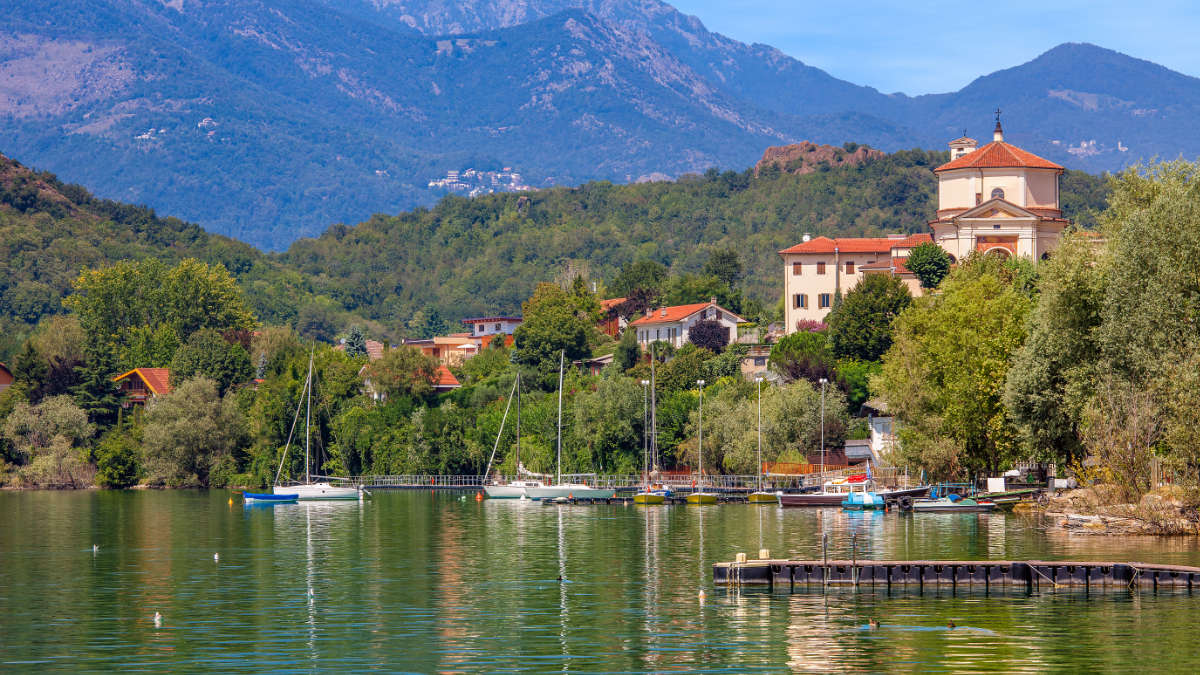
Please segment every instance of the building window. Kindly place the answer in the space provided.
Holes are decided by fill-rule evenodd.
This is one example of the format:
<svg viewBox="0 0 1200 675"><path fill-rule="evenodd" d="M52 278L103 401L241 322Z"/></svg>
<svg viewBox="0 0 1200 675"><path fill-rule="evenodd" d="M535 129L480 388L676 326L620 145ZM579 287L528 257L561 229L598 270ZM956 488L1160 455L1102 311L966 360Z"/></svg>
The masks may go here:
<svg viewBox="0 0 1200 675"><path fill-rule="evenodd" d="M831 294L824 293L819 295L819 308L824 309L831 307Z"/></svg>
<svg viewBox="0 0 1200 675"><path fill-rule="evenodd" d="M758 367L767 366L767 357L754 357L754 365Z"/></svg>
<svg viewBox="0 0 1200 675"><path fill-rule="evenodd" d="M1002 188L996 187L991 192L991 199L1005 199L1005 194Z"/></svg>
<svg viewBox="0 0 1200 675"><path fill-rule="evenodd" d="M798 262L794 262L792 265L792 273L794 276L798 276L802 274L802 263Z"/></svg>
<svg viewBox="0 0 1200 675"><path fill-rule="evenodd" d="M807 308L807 294L794 294L794 308L802 309Z"/></svg>
<svg viewBox="0 0 1200 675"><path fill-rule="evenodd" d="M846 261L845 265L846 275L853 275L855 272L855 265L853 261Z"/></svg>
<svg viewBox="0 0 1200 675"><path fill-rule="evenodd" d="M494 327L494 330L499 331L501 330L501 325L500 323L496 323Z"/></svg>
<svg viewBox="0 0 1200 675"><path fill-rule="evenodd" d="M825 262L816 262L816 273L819 275L825 275Z"/></svg>

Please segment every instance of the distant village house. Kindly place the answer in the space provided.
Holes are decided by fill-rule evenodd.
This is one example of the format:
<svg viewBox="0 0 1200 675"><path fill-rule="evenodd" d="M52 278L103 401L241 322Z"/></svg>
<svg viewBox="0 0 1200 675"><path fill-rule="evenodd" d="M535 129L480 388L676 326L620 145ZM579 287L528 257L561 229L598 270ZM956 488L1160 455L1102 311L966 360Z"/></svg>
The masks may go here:
<svg viewBox="0 0 1200 675"><path fill-rule="evenodd" d="M144 406L149 399L170 394L172 388L170 382L170 368L136 368L111 379L118 385L118 392L123 397L122 406L128 408L135 405Z"/></svg>
<svg viewBox="0 0 1200 675"><path fill-rule="evenodd" d="M676 347L681 347L688 342L690 328L700 321L717 321L729 331L729 344L736 343L738 324L745 321L741 317L717 305L713 297L709 302L659 308L651 310L643 317L629 324L635 328L639 345L648 350L650 344L656 341L665 341Z"/></svg>

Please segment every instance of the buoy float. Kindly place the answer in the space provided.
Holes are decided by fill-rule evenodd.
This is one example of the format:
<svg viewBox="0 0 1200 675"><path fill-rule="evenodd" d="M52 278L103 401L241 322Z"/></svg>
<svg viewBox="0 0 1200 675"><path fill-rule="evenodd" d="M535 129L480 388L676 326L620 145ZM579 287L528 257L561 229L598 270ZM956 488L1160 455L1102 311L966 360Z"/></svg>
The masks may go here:
<svg viewBox="0 0 1200 675"><path fill-rule="evenodd" d="M214 552L213 557L214 562L218 562L219 560L219 553Z"/></svg>
<svg viewBox="0 0 1200 675"><path fill-rule="evenodd" d="M482 501L483 497L483 493L481 492L477 492L475 497L476 501Z"/></svg>
<svg viewBox="0 0 1200 675"><path fill-rule="evenodd" d="M162 615L156 611L154 615L153 620L155 627L161 627L162 623Z"/></svg>
<svg viewBox="0 0 1200 675"><path fill-rule="evenodd" d="M698 594L698 599L702 604L706 599L706 595L705 590L701 589Z"/></svg>

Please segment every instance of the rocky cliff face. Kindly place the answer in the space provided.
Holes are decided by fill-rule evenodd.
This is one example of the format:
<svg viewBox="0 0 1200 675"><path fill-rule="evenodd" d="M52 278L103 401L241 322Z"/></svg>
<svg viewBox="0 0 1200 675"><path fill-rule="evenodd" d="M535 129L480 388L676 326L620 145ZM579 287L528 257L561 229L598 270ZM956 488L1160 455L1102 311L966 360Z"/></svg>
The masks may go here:
<svg viewBox="0 0 1200 675"><path fill-rule="evenodd" d="M756 177L765 169L773 166L783 172L801 175L814 172L823 167L830 168L862 164L871 159L885 157L885 152L860 145L837 147L829 145L820 145L807 141L796 144L769 147L755 166Z"/></svg>

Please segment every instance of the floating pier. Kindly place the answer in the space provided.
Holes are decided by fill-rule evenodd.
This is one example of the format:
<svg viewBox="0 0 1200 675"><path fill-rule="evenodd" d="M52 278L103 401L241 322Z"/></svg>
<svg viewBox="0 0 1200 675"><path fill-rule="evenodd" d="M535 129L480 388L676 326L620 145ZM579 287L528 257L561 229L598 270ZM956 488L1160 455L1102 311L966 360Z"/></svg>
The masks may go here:
<svg viewBox="0 0 1200 675"><path fill-rule="evenodd" d="M1022 589L1030 592L1061 587L1084 588L1200 589L1200 567L1151 564L1135 562L1017 561L887 561L865 560L744 560L744 554L739 554L739 561L713 564L713 580L717 586L749 586L785 590L793 590L827 586L911 587L956 588L981 590Z"/></svg>

